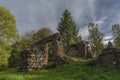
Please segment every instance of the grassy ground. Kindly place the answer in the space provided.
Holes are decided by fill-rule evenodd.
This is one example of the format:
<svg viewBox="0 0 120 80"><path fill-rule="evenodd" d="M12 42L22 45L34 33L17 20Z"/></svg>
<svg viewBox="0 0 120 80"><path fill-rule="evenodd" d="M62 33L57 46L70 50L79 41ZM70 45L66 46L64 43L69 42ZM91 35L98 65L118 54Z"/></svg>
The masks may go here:
<svg viewBox="0 0 120 80"><path fill-rule="evenodd" d="M62 66L58 68L50 69L45 69L37 71L33 71L28 73L23 73L17 72L17 69L11 69L1 72L0 73L0 80L120 80L120 70L113 67L109 68L101 68L88 66L84 64L82 64L78 62L77 63L67 64Z"/></svg>

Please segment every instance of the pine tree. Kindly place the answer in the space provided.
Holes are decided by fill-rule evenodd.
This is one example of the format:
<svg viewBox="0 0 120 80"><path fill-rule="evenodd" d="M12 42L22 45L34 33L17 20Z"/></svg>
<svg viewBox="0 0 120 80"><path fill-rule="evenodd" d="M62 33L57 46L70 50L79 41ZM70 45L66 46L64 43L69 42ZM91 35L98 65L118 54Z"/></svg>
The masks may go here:
<svg viewBox="0 0 120 80"><path fill-rule="evenodd" d="M80 35L79 37L78 35L78 31L79 31L74 21L73 20L73 19L69 10L66 9L63 14L63 17L62 17L60 22L59 22L57 30L59 31L62 36L63 41L65 49L66 47L67 49L69 45L75 44L75 43L80 41L81 39Z"/></svg>
<svg viewBox="0 0 120 80"><path fill-rule="evenodd" d="M102 42L103 40L103 34L99 31L98 27L99 26L93 23L89 23L88 27L89 31L89 38L91 47L94 53L96 53L96 55L99 55L104 47Z"/></svg>

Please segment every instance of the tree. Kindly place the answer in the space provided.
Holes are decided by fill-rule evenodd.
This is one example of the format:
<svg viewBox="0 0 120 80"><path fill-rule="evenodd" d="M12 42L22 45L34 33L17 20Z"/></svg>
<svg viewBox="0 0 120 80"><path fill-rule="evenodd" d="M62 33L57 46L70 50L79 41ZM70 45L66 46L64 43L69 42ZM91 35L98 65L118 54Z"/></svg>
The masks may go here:
<svg viewBox="0 0 120 80"><path fill-rule="evenodd" d="M22 38L28 39L32 39L34 33L36 33L36 31L34 30L30 30L32 31L25 32L23 36L22 34Z"/></svg>
<svg viewBox="0 0 120 80"><path fill-rule="evenodd" d="M39 30L36 32L37 31L32 31L26 32L23 36L22 34L22 38L20 42L17 42L11 46L13 46L13 48L11 52L11 56L9 58L9 67L18 67L19 65L20 60L21 62L20 56L21 52L25 50L26 49L30 49L32 44L33 46L35 42L36 44L36 42L45 38L53 34L53 32L49 29L47 28L43 28ZM50 48L52 48L50 44L49 45L49 53L53 53L51 51L53 50ZM49 57L51 57L50 55Z"/></svg>
<svg viewBox="0 0 120 80"><path fill-rule="evenodd" d="M26 37L23 37L20 42L17 42L12 45L13 48L11 52L11 55L8 60L10 62L8 63L10 68L11 66L13 68L14 67L18 67L21 60L20 55L22 52L23 51L26 49L29 49L33 43L32 41L33 40ZM25 34L25 36L26 36L26 35Z"/></svg>
<svg viewBox="0 0 120 80"><path fill-rule="evenodd" d="M114 39L115 46L118 48L120 48L120 25L118 24L116 24L112 26L112 28Z"/></svg>
<svg viewBox="0 0 120 80"><path fill-rule="evenodd" d="M13 48L10 54L11 54L9 58L8 59L9 63L8 61L8 65L11 69L12 68L14 67L14 68L19 66L20 60L21 49L20 44L21 43L17 42L12 45Z"/></svg>
<svg viewBox="0 0 120 80"><path fill-rule="evenodd" d="M66 9L63 14L63 17L62 17L60 22L59 22L57 30L59 31L62 36L64 47L67 49L69 45L75 44L75 43L80 41L81 39L80 35L79 37L78 35L78 31L79 31L77 27L76 26L75 22L74 22L72 17L70 11Z"/></svg>
<svg viewBox="0 0 120 80"><path fill-rule="evenodd" d="M10 53L12 48L11 47L12 44L17 41L20 37L18 32L16 28L16 22L15 18L10 12L10 11L3 7L0 7L0 69L2 69L5 65L6 67L8 63L8 59L10 55Z"/></svg>
<svg viewBox="0 0 120 80"><path fill-rule="evenodd" d="M89 31L89 38L91 47L94 53L95 51L96 55L99 55L104 47L102 42L103 40L103 34L99 31L98 27L99 26L93 23L89 23L88 27Z"/></svg>
<svg viewBox="0 0 120 80"><path fill-rule="evenodd" d="M32 37L35 31L28 31L30 32L26 32L23 36L22 34L22 37L20 41L13 44L12 46L13 50L12 48L10 55L11 54L8 60L9 62L8 63L10 68L20 67L19 66L20 61L21 62L20 54L23 53L21 52L27 49L30 49L31 47L32 44L33 46L33 42Z"/></svg>
<svg viewBox="0 0 120 80"><path fill-rule="evenodd" d="M49 28L41 28L41 29L37 31L37 32L33 34L32 38L34 42L34 43L47 37L51 36L53 33Z"/></svg>

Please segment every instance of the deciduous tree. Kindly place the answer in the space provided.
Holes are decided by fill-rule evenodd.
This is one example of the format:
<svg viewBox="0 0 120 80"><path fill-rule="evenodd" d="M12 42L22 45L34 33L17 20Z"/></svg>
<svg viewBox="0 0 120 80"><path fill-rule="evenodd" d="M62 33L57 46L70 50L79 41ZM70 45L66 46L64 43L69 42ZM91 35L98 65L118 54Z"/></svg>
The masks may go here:
<svg viewBox="0 0 120 80"><path fill-rule="evenodd" d="M118 48L120 48L120 25L118 24L116 24L112 26L112 28L114 39L115 46Z"/></svg>
<svg viewBox="0 0 120 80"><path fill-rule="evenodd" d="M2 67L7 66L8 62L8 59L10 55L11 49L11 45L15 42L20 38L18 31L16 27L16 20L14 16L10 13L10 11L3 7L0 7L0 68L4 68Z"/></svg>
<svg viewBox="0 0 120 80"><path fill-rule="evenodd" d="M47 37L51 36L53 34L53 30L52 32L49 28L41 28L41 29L34 33L32 37L32 38L34 42L34 43Z"/></svg>
<svg viewBox="0 0 120 80"><path fill-rule="evenodd" d="M100 31L97 24L91 23L90 22L88 26L89 32L89 36L90 44L92 48L93 52L97 53L96 54L96 55L100 54L103 48L104 48L103 44L102 40L103 42L103 35Z"/></svg>

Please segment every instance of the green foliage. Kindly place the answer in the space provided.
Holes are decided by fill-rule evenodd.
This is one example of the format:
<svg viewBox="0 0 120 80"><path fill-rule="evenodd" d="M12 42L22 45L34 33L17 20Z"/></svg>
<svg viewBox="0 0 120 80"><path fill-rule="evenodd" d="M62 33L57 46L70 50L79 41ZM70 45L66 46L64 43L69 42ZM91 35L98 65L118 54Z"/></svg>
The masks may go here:
<svg viewBox="0 0 120 80"><path fill-rule="evenodd" d="M35 35L36 31L34 30L30 30L32 31L29 31L23 34L25 35L22 35L22 38L27 39L32 39L34 33Z"/></svg>
<svg viewBox="0 0 120 80"><path fill-rule="evenodd" d="M8 57L9 59L10 53L12 48L11 47L12 44L18 40L19 40L20 37L16 28L16 21L14 17L10 12L10 11L4 8L5 7L0 7L0 69L4 68L1 66L7 66L8 62Z"/></svg>
<svg viewBox="0 0 120 80"><path fill-rule="evenodd" d="M43 39L52 35L53 34L53 30L52 32L49 28L41 28L41 29L37 31L37 32L33 34L32 38L33 42L34 43ZM53 61L53 47L52 43L49 43L48 46L48 50L49 56L48 57L50 58L48 58L50 62Z"/></svg>
<svg viewBox="0 0 120 80"><path fill-rule="evenodd" d="M34 42L34 43L47 37L51 36L53 33L49 28L43 28L37 31L37 32L33 34L32 38Z"/></svg>
<svg viewBox="0 0 120 80"><path fill-rule="evenodd" d="M81 38L82 37L78 36L78 31L79 31L77 27L76 26L75 22L74 22L72 17L70 11L66 9L63 14L63 17L62 17L60 22L59 22L57 30L59 31L62 36L63 41L65 49L66 48L68 48L68 46L77 43L75 42L80 42Z"/></svg>
<svg viewBox="0 0 120 80"><path fill-rule="evenodd" d="M115 39L114 40L115 46L118 48L120 48L120 25L118 24L116 24L112 26L113 35Z"/></svg>
<svg viewBox="0 0 120 80"><path fill-rule="evenodd" d="M13 48L11 52L11 55L8 60L9 62L9 67L13 67L11 68L15 67L18 67L21 60L20 57L21 52L26 49L29 49L32 44L33 44L32 40L27 37L23 37L21 41L20 42L16 42L16 43L12 45Z"/></svg>
<svg viewBox="0 0 120 80"><path fill-rule="evenodd" d="M11 54L8 60L10 62L8 63L10 68L17 67L19 66L20 60L20 56L22 49L21 50L22 46L21 47L19 42L17 42L11 46L13 46L12 52L11 50Z"/></svg>
<svg viewBox="0 0 120 80"><path fill-rule="evenodd" d="M49 43L48 46L48 63L50 63L54 61L54 47L53 43Z"/></svg>
<svg viewBox="0 0 120 80"><path fill-rule="evenodd" d="M53 34L53 33L50 29L46 28L41 28L43 29L38 30L38 32L33 31L27 32L23 35L21 41L16 43L13 45L12 44L13 48L11 52L11 56L9 58L9 67L18 67L21 60L20 59L20 55L23 50L28 49L32 46L30 45L32 45L36 42L45 38ZM53 59L53 53L52 44L49 44L49 55L50 53L49 60L52 61Z"/></svg>
<svg viewBox="0 0 120 80"><path fill-rule="evenodd" d="M32 44L33 44L33 40L31 38L33 34L35 31L29 31L31 32L27 32L23 35L22 36L22 37L20 41L13 44L12 44L11 48L12 47L11 53L9 54L11 54L8 60L10 62L8 63L10 68L14 68L19 66L19 64L21 61L20 55L23 50L28 49L29 49Z"/></svg>
<svg viewBox="0 0 120 80"><path fill-rule="evenodd" d="M45 69L37 71L27 72L29 73L21 73L16 71L18 70L14 69L10 69L2 72L0 72L0 80L9 80L7 79L12 80L120 80L120 69L119 69L112 67L105 68L95 67L87 66L86 64L82 64L79 62L77 63L67 64L62 66L58 68L50 69Z"/></svg>
<svg viewBox="0 0 120 80"><path fill-rule="evenodd" d="M89 38L90 42L93 52L95 52L97 56L98 55L102 52L102 50L104 47L102 42L103 40L103 34L99 31L98 26L98 25L93 24L95 23L90 23L88 27L89 29Z"/></svg>

